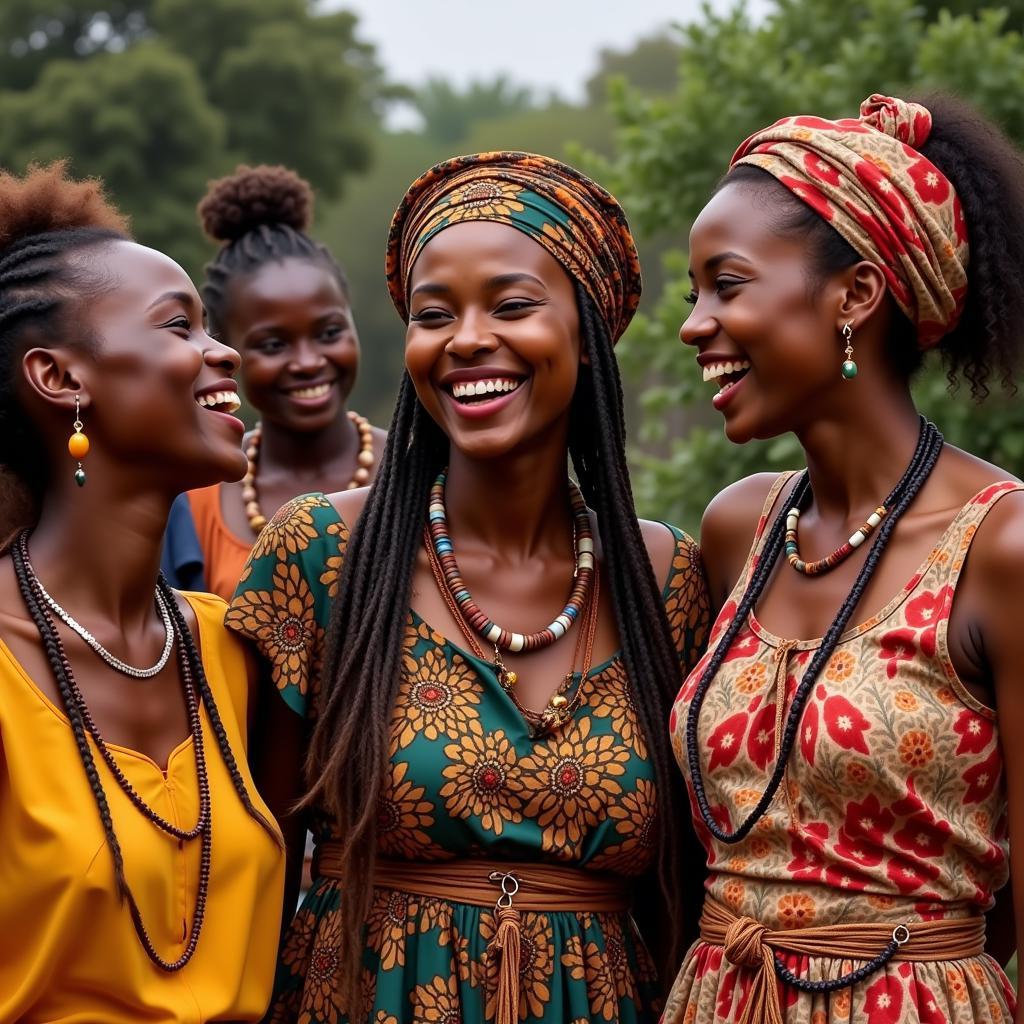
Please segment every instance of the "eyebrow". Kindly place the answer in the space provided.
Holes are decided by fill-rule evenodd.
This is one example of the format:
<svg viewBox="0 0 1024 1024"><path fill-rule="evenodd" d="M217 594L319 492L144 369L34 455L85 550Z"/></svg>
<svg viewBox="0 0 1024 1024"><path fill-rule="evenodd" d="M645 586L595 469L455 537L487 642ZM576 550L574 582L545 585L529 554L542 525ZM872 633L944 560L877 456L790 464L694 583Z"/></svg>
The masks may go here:
<svg viewBox="0 0 1024 1024"><path fill-rule="evenodd" d="M747 259L740 254L732 251L727 251L714 255L705 261L703 269L707 272L711 272L718 268L722 263L730 259L738 259L748 263ZM689 267L688 272L688 276L692 279L695 277L693 269Z"/></svg>
<svg viewBox="0 0 1024 1024"><path fill-rule="evenodd" d="M544 283L533 275L523 272L512 272L491 277L484 284L484 288L491 289L511 284L524 283L531 283L544 289ZM410 295L410 299L418 294L442 295L450 293L452 289L448 286L440 283L426 282L415 287Z"/></svg>
<svg viewBox="0 0 1024 1024"><path fill-rule="evenodd" d="M151 310L162 303L169 301L175 301L183 305L190 307L194 305L193 297L188 293L181 291L172 291L163 294L151 303L147 308L147 312Z"/></svg>

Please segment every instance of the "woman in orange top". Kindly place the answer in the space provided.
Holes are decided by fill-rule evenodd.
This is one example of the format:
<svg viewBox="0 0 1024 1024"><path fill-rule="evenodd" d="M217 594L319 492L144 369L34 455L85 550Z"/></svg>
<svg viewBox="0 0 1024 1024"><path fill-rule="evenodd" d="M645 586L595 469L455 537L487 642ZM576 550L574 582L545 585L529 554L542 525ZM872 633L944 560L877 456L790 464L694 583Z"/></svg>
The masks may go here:
<svg viewBox="0 0 1024 1024"><path fill-rule="evenodd" d="M241 356L240 378L247 401L258 411L261 421L245 441L249 469L243 481L219 484L184 495L172 510L163 566L174 583L197 585L230 600L257 535L275 510L300 493L360 487L371 483L386 434L346 407L358 370L359 346L344 273L328 250L306 235L314 198L307 183L283 167L240 167L233 175L212 184L199 209L206 234L224 244L208 268L202 291L214 335L234 348Z"/></svg>
<svg viewBox="0 0 1024 1024"><path fill-rule="evenodd" d="M179 595L157 578L161 539L171 501L181 490L239 476L244 472L237 392L231 378L238 356L205 333L199 296L182 269L165 255L132 242L95 184L68 181L60 164L18 178L0 174L0 458L6 482L23 488L36 511L19 530L13 501L0 503L7 551L0 564L0 1020L37 1024L259 1020L268 1002L279 930L283 861L280 833L255 791L246 763L247 671L242 649L222 625L224 603L209 595Z"/></svg>

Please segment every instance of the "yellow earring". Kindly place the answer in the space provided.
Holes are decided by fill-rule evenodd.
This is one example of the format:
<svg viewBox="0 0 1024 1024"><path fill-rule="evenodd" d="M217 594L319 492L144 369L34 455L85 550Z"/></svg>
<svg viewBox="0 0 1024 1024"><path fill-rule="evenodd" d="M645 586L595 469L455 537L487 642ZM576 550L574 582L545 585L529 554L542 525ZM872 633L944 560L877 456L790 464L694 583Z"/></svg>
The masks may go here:
<svg viewBox="0 0 1024 1024"><path fill-rule="evenodd" d="M86 476L81 460L87 455L90 446L88 438L83 431L83 424L80 418L80 400L78 395L75 395L75 421L73 425L74 431L68 442L68 452L77 462L77 468L74 475L75 481L79 487L85 486Z"/></svg>

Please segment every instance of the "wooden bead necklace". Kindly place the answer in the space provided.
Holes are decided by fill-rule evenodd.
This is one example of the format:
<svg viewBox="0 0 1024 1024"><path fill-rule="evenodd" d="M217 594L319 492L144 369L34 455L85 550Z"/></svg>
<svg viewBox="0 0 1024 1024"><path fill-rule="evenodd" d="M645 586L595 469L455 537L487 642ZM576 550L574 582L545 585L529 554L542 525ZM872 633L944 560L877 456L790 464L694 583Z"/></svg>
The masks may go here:
<svg viewBox="0 0 1024 1024"><path fill-rule="evenodd" d="M176 972L186 966L194 955L202 928L208 899L211 864L212 805L199 706L192 670L184 643L176 636L180 674L195 762L199 794L199 810L196 825L190 829L182 829L167 820L145 802L128 780L112 755L94 721L78 685L62 642L28 557L28 531L24 531L11 550L20 589L35 621L60 689L67 694L67 712L74 728L84 729L88 733L119 787L139 812L161 831L182 843L200 839L200 865L193 919L184 951L173 961L165 960L157 951L144 924L138 904L126 880L124 884L124 894L137 935L151 961L163 971ZM101 780L94 783L102 796L101 813L108 807ZM85 765L87 773L96 771L90 757ZM108 820L108 827L116 842L112 820ZM120 857L120 845L116 844L116 856Z"/></svg>
<svg viewBox="0 0 1024 1024"><path fill-rule="evenodd" d="M570 669L544 709L539 712L524 706L517 698L514 689L518 681L518 674L504 666L499 646L495 645L493 664L498 681L530 728L530 737L536 739L551 734L566 725L572 718L582 702L585 685L589 679L598 617L600 585L598 572L595 566L592 586L588 593ZM426 529L424 539L429 562L439 591L474 655L482 661L488 660L472 629L446 583L442 567L434 548L430 531ZM580 660L581 648L583 653L579 684L572 698L566 698L565 693L572 686L577 664Z"/></svg>
<svg viewBox="0 0 1024 1024"><path fill-rule="evenodd" d="M785 552L789 564L797 571L809 577L825 573L839 565L859 547L882 521L888 513L887 507L879 505L865 522L850 538L834 551L823 558L810 562L803 561L799 555L797 534L798 524L802 510L799 505L789 509L786 515Z"/></svg>
<svg viewBox="0 0 1024 1024"><path fill-rule="evenodd" d="M575 569L573 586L567 604L553 622L537 633L523 634L503 629L484 614L473 599L461 575L448 531L445 497L446 469L440 473L431 489L428 513L429 546L441 568L446 590L456 602L464 619L474 631L497 648L510 652L538 650L550 645L565 635L585 605L595 577L594 544L587 507L579 488L570 480L570 499L574 522Z"/></svg>
<svg viewBox="0 0 1024 1024"><path fill-rule="evenodd" d="M267 524L267 518L263 513L259 503L256 482L260 444L262 435L262 424L258 422L251 433L245 454L248 460L248 467L242 482L242 496L249 525L254 533L258 534ZM364 486L369 483L371 470L374 464L373 439L372 426L368 420L353 411L347 411L347 417L359 432L360 450L357 456L357 468L345 489L349 490Z"/></svg>

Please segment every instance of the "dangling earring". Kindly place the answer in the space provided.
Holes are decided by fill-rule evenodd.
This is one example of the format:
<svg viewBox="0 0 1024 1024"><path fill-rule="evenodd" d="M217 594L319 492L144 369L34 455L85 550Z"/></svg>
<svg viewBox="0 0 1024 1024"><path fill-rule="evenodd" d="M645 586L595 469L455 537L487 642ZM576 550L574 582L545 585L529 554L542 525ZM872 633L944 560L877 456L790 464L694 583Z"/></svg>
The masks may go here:
<svg viewBox="0 0 1024 1024"><path fill-rule="evenodd" d="M77 468L74 475L75 482L80 487L84 486L86 479L86 475L82 465L81 459L87 455L90 446L88 438L83 432L83 424L80 419L80 399L76 393L75 400L75 413L74 432L68 440L68 450L70 454L77 462Z"/></svg>
<svg viewBox="0 0 1024 1024"><path fill-rule="evenodd" d="M841 371L843 379L850 380L857 376L858 370L857 364L853 359L852 332L852 321L844 324L842 328L842 337L846 343L845 352L846 358L842 365Z"/></svg>

